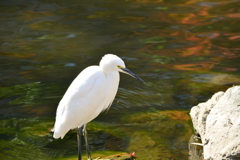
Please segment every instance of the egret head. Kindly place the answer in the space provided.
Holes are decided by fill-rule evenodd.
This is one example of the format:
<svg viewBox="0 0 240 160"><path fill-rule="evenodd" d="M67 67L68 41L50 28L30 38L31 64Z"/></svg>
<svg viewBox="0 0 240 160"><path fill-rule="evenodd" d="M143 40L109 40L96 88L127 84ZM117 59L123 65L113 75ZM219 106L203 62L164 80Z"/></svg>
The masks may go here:
<svg viewBox="0 0 240 160"><path fill-rule="evenodd" d="M103 71L118 71L129 75L145 83L143 80L133 73L128 69L127 69L123 60L117 56L112 54L108 54L104 56L100 62L100 66Z"/></svg>
<svg viewBox="0 0 240 160"><path fill-rule="evenodd" d="M120 67L122 68L126 68L125 65L125 64L122 59L115 55L111 54L108 54L104 56L100 62L100 66L103 71L120 71Z"/></svg>

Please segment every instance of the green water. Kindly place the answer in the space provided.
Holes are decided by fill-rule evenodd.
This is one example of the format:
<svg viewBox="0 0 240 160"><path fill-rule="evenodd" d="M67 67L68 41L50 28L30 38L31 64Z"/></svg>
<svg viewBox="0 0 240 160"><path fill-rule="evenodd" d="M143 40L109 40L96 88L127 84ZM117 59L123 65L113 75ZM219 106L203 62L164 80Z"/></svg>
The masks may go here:
<svg viewBox="0 0 240 160"><path fill-rule="evenodd" d="M72 81L84 67L98 64L103 54L112 53L118 55L125 61L127 67L146 82L145 85L126 75L122 75L119 90L111 108L107 113L103 113L89 124L89 140L93 154L108 154L135 152L139 160L172 159L177 160L190 159L188 142L193 133L190 117L188 115L191 107L207 100L217 91L224 91L231 86L240 83L239 65L240 59L240 26L239 1L219 0L206 0L202 1L192 0L76 0L31 0L13 1L2 0L0 4L0 77L0 159L17 160L60 159L76 159L77 155L76 130L69 132L63 140L54 140L50 131L54 124L56 108L61 98Z"/></svg>

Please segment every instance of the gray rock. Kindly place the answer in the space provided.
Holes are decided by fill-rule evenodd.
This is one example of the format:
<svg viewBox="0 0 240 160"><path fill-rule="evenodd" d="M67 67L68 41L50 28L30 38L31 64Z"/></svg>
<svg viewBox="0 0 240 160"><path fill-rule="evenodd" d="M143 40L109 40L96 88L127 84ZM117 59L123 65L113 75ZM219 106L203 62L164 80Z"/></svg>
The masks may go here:
<svg viewBox="0 0 240 160"><path fill-rule="evenodd" d="M204 160L240 160L240 86L235 86L224 92L219 92L214 94L211 99L204 103L200 103L199 105L192 108L190 113L195 131L200 135L203 144Z"/></svg>

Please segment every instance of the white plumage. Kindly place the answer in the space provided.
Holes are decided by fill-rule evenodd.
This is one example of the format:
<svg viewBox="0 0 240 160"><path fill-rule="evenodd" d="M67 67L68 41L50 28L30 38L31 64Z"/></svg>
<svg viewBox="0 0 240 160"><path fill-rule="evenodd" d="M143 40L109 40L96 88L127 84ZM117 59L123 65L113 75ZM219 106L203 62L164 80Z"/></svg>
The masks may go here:
<svg viewBox="0 0 240 160"><path fill-rule="evenodd" d="M119 70L118 66L125 67L124 62L118 57L114 55L108 54L103 57L100 63L100 66L90 66L85 69L77 76L69 87L58 106L55 125L54 126L54 138L63 138L68 131L75 128L80 127L89 122L95 118L103 111L109 107L114 99L115 95L116 95L119 83Z"/></svg>
<svg viewBox="0 0 240 160"><path fill-rule="evenodd" d="M84 135L87 148L88 154L89 159L91 159L90 151L87 142L87 134L86 129L87 123L95 118L103 111L109 108L113 101L116 95L119 83L119 72L125 73L143 82L144 81L126 68L124 62L118 56L110 54L106 54L101 60L99 66L90 66L85 69L77 76L69 87L59 104L57 109L56 118L55 124L53 129L54 133L53 137L57 139L58 138L63 138L70 129L79 128L84 127ZM81 157L79 154L79 160ZM78 145L80 146L80 141ZM79 131L78 137L80 133ZM79 151L80 154L80 147Z"/></svg>

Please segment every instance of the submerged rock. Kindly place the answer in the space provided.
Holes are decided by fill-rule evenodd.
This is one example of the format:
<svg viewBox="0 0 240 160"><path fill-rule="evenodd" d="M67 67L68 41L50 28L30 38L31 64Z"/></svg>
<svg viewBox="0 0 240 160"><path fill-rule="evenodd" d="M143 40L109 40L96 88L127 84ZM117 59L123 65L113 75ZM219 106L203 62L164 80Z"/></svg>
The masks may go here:
<svg viewBox="0 0 240 160"><path fill-rule="evenodd" d="M236 86L229 89L225 92L219 92L214 94L211 99L204 103L201 103L191 109L190 116L191 116L194 128L197 134L199 134L201 138L203 146L204 158L206 160L216 160L220 159L229 160L240 160L240 86Z"/></svg>

